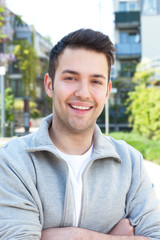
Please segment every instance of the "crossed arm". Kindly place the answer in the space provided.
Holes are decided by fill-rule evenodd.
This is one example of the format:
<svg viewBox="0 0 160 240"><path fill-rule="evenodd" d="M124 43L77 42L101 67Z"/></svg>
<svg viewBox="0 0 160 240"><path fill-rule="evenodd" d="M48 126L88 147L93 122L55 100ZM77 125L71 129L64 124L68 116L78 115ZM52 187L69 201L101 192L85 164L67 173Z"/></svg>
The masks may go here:
<svg viewBox="0 0 160 240"><path fill-rule="evenodd" d="M142 236L134 236L134 229L130 224L129 220L125 218L126 219L123 219L107 234L100 233L86 229L72 227L60 228L53 228L47 229L42 231L42 235L41 240L67 240L65 239L74 240L148 240L149 238Z"/></svg>

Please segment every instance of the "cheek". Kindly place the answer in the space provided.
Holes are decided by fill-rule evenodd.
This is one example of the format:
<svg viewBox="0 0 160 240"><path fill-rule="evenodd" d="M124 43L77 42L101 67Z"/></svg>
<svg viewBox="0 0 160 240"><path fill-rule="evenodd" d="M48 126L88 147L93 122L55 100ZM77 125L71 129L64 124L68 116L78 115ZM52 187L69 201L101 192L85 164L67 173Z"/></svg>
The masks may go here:
<svg viewBox="0 0 160 240"><path fill-rule="evenodd" d="M65 85L61 84L61 85L56 86L54 90L55 94L55 101L58 101L61 105L66 102L68 98L72 95L73 91L71 91L71 90L68 86L68 89Z"/></svg>
<svg viewBox="0 0 160 240"><path fill-rule="evenodd" d="M98 105L102 105L103 106L106 102L106 98L107 92L105 91L95 91L94 98Z"/></svg>

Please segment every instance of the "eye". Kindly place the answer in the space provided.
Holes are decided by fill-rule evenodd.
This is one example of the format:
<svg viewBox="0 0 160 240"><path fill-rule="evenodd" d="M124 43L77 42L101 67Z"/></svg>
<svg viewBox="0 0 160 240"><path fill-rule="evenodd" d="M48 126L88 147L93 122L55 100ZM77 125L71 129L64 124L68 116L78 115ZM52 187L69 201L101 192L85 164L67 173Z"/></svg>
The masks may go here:
<svg viewBox="0 0 160 240"><path fill-rule="evenodd" d="M71 81L76 80L75 77L73 77L67 76L69 77L65 77L64 80L66 80Z"/></svg>
<svg viewBox="0 0 160 240"><path fill-rule="evenodd" d="M93 83L97 85L102 85L102 82L99 80L92 80L92 84Z"/></svg>

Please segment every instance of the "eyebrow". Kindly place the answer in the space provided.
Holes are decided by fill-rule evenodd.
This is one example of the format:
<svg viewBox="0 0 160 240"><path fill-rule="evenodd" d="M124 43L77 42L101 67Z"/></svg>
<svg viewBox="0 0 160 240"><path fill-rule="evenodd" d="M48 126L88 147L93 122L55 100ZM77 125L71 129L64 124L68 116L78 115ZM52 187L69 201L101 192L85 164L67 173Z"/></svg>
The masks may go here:
<svg viewBox="0 0 160 240"><path fill-rule="evenodd" d="M65 70L61 73L63 74L67 73L75 75L81 75L77 72L72 70Z"/></svg>
<svg viewBox="0 0 160 240"><path fill-rule="evenodd" d="M96 78L101 78L106 79L106 77L104 75L100 74L94 74L89 76Z"/></svg>
<svg viewBox="0 0 160 240"><path fill-rule="evenodd" d="M67 73L80 76L80 73L76 71L65 69L67 70L65 70L61 73L63 74ZM106 77L102 74L91 74L90 77L99 78L107 79L106 78Z"/></svg>

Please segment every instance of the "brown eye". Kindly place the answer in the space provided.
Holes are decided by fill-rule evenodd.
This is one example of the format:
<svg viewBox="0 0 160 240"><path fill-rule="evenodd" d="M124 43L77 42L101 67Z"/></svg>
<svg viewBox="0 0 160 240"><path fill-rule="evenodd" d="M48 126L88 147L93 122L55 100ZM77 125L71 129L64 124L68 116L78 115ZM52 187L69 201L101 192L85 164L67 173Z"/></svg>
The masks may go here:
<svg viewBox="0 0 160 240"><path fill-rule="evenodd" d="M64 80L72 81L76 79L73 77L65 77Z"/></svg>
<svg viewBox="0 0 160 240"><path fill-rule="evenodd" d="M102 82L98 80L93 80L92 82L97 85L102 85Z"/></svg>

